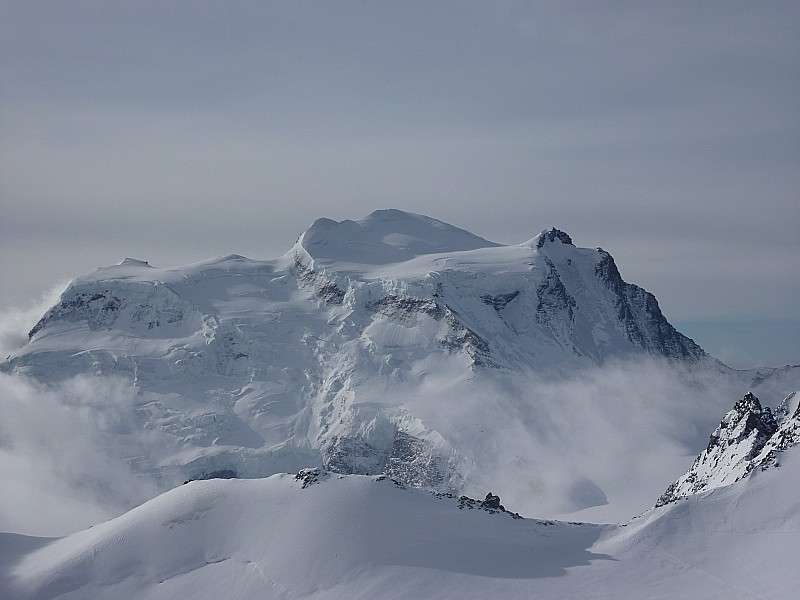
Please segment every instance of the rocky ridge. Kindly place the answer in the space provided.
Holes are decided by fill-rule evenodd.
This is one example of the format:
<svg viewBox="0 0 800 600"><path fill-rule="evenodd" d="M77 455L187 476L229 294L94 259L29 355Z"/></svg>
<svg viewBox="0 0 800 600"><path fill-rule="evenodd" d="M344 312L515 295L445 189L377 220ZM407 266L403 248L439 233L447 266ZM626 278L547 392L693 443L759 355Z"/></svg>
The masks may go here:
<svg viewBox="0 0 800 600"><path fill-rule="evenodd" d="M780 455L800 441L800 409L794 393L787 397L774 412L768 407L763 407L757 397L748 392L725 416L711 435L707 448L697 457L687 473L670 485L655 505L662 506L692 495L734 483L748 476L756 469L764 470L780 466Z"/></svg>

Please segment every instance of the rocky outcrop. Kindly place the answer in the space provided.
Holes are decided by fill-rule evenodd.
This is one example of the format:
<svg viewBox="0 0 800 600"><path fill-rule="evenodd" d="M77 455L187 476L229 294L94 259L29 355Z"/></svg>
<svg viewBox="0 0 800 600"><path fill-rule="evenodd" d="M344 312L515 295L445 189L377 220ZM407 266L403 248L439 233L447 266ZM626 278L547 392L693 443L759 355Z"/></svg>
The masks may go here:
<svg viewBox="0 0 800 600"><path fill-rule="evenodd" d="M444 311L435 298L422 298L406 297L395 295L389 295L366 303L367 310L391 318L398 318L402 319L414 313L423 313L435 319L441 319L444 315Z"/></svg>
<svg viewBox="0 0 800 600"><path fill-rule="evenodd" d="M499 314L508 304L519 296L520 292L517 290L512 292L494 295L482 295L481 300L486 304L493 307Z"/></svg>
<svg viewBox="0 0 800 600"><path fill-rule="evenodd" d="M759 468L763 470L780 464L779 455L800 441L800 409L793 400L794 394L788 397L774 415L769 407L762 407L757 397L748 392L724 418L711 435L707 447L696 459L686 474L670 485L655 505L661 506L691 495L734 483L746 477L755 469Z"/></svg>
<svg viewBox="0 0 800 600"><path fill-rule="evenodd" d="M775 411L779 425L776 431L764 445L759 453L752 462L752 469L758 468L762 470L780 466L781 456L784 452L800 443L800 400L796 392L786 398Z"/></svg>
<svg viewBox="0 0 800 600"><path fill-rule="evenodd" d="M557 268L550 259L544 258L549 271L536 290L537 304L535 316L536 322L548 328L562 343L567 344L573 328L577 303L574 297L569 294L560 277Z"/></svg>
<svg viewBox="0 0 800 600"><path fill-rule="evenodd" d="M384 317L402 322L407 321L415 314L423 314L447 325L436 339L439 345L447 350L457 352L462 351L469 356L475 366L500 367L491 356L491 349L488 342L461 321L457 312L449 306L441 301L441 292L437 291L431 298L420 298L391 295L367 302L366 307L368 311L379 314Z"/></svg>
<svg viewBox="0 0 800 600"><path fill-rule="evenodd" d="M328 278L322 273L305 264L301 257L295 253L294 261L294 265L299 281L304 285L314 290L315 295L327 304L340 305L344 301L345 293L334 281Z"/></svg>
<svg viewBox="0 0 800 600"><path fill-rule="evenodd" d="M96 329L112 325L117 319L123 299L114 294L110 289L90 293L76 290L67 290L62 297L57 305L50 309L36 324L27 335L31 338L53 320L86 321L90 329ZM148 321L147 325L150 330L159 321Z"/></svg>
<svg viewBox="0 0 800 600"><path fill-rule="evenodd" d="M187 324L192 328L199 324L199 316L191 305L165 286L154 283L138 283L102 282L98 284L71 284L62 295L58 303L41 318L28 334L31 339L48 325L61 321L71 323L85 322L90 331L115 328L126 334L157 337L174 334L176 330Z"/></svg>
<svg viewBox="0 0 800 600"><path fill-rule="evenodd" d="M365 475L384 474L410 487L440 490L450 489L453 476L452 469L445 458L436 452L431 442L414 436L401 430L397 430L390 446L386 447L357 436L336 436L323 451L323 466L329 471L346 474L361 474Z"/></svg>
<svg viewBox="0 0 800 600"><path fill-rule="evenodd" d="M707 357L706 353L691 339L678 332L665 318L654 295L639 287L623 280L612 256L607 252L598 247L598 258L595 268L595 275L615 296L616 317L623 326L629 341L654 355L683 360L696 361Z"/></svg>
<svg viewBox="0 0 800 600"><path fill-rule="evenodd" d="M555 228L551 228L542 232L539 236L536 245L536 249L542 249L548 241L551 243L557 240L564 244L572 246L573 244L572 240L568 234Z"/></svg>

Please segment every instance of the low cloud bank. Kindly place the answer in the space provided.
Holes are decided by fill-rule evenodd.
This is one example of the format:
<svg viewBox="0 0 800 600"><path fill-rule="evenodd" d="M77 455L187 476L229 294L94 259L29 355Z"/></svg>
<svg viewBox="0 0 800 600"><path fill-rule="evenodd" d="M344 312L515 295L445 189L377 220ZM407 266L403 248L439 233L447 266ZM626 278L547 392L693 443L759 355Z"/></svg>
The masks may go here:
<svg viewBox="0 0 800 600"><path fill-rule="evenodd" d="M489 490L500 495L505 506L526 516L621 522L651 507L667 485L684 472L707 441L709 434L740 394L734 384L718 375L647 359L638 359L566 375L558 379L538 375L484 372L482 377L459 380L445 370L431 375L414 387L396 386L398 403L416 397L407 408L440 434L475 467L467 476L466 494L483 497ZM158 445L168 453L163 434L141 430L135 407L142 400L128 378L81 375L48 387L23 377L0 374L0 478L5 492L0 496L0 530L39 535L63 535L115 516L175 485L146 464Z"/></svg>
<svg viewBox="0 0 800 600"><path fill-rule="evenodd" d="M0 373L0 479L3 491L0 495L0 530L35 535L63 535L115 516L159 493L160 487L155 477L134 473L127 462L111 453L109 439L114 436L114 446L119 448L119 435L126 435L125 427L134 422L135 391L129 381L117 378L75 377L54 386L46 386L29 379ZM0 319L0 357L4 358L24 345L29 331L47 310L55 304L67 284L59 283L28 308L6 308ZM136 455L136 442L131 442L130 455Z"/></svg>
<svg viewBox="0 0 800 600"><path fill-rule="evenodd" d="M133 422L134 391L128 380L78 376L53 387L47 387L17 376L0 374L0 479L3 483L3 492L0 496L0 530L35 535L63 535L115 516L152 497L161 491L155 477L134 473L127 463L111 451L110 438L115 437L114 446L119 448L119 437L129 433L126 428ZM134 456L141 437L127 449Z"/></svg>
<svg viewBox="0 0 800 600"><path fill-rule="evenodd" d="M531 517L564 517L615 522L625 520L651 507L666 487L689 467L694 457L707 444L709 434L741 394L735 383L717 373L702 371L647 358L637 358L553 378L537 374L511 375L504 373L447 386L444 382L428 381L432 408L419 407L430 424L457 448L471 449L470 458L477 466L469 492L476 496L490 491L500 494L505 506ZM456 412L437 412L436 405L459 407Z"/></svg>

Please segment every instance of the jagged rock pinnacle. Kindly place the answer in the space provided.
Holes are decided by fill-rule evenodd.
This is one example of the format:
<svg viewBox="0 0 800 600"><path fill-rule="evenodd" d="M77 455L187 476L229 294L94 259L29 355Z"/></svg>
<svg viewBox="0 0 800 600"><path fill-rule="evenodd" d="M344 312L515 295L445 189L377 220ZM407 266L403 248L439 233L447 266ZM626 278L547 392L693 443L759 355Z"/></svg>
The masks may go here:
<svg viewBox="0 0 800 600"><path fill-rule="evenodd" d="M541 232L536 245L537 249L541 249L547 242L553 242L557 239L564 244L573 245L573 242L568 234L560 230L552 227Z"/></svg>

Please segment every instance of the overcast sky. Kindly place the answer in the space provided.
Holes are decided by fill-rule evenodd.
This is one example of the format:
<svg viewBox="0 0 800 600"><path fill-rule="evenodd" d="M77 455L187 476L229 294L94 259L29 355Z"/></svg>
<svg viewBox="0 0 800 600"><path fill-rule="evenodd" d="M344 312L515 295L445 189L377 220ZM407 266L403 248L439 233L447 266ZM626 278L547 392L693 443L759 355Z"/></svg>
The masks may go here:
<svg viewBox="0 0 800 600"><path fill-rule="evenodd" d="M578 246L601 246L614 255L624 278L655 293L668 319L718 357L737 367L800 362L800 2L781 2L506 2L502 1L304 2L46 2L1 0L0 15L0 305L27 306L51 285L130 255L168 267L232 252L263 259L279 256L315 218L357 219L378 208L398 208L433 216L500 243L520 243L551 225L567 231Z"/></svg>

